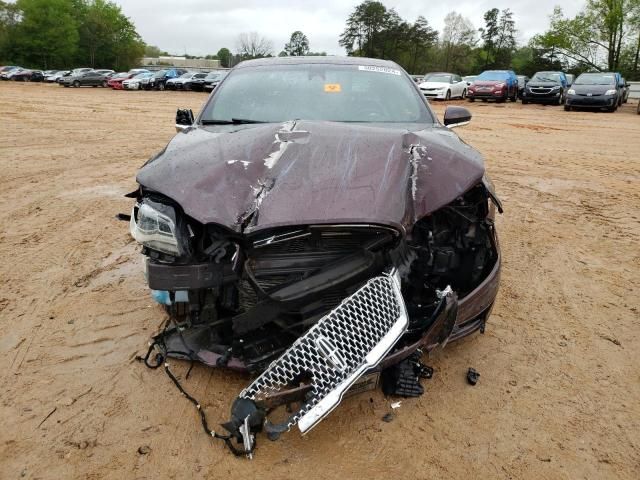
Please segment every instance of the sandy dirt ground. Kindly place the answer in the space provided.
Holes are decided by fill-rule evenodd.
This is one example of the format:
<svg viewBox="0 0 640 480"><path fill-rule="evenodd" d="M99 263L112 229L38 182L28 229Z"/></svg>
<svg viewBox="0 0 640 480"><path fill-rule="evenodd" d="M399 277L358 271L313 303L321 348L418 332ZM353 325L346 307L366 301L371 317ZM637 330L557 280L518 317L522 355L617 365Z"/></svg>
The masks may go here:
<svg viewBox="0 0 640 480"><path fill-rule="evenodd" d="M135 170L173 136L175 107L199 108L207 96L199 93L110 91L98 88L67 89L52 85L1 83L0 88L0 366L0 478L54 479L69 478L155 479L160 478L424 478L639 479L640 465L640 118L631 102L616 113L565 112L558 108L529 105L468 103L475 119L458 133L482 152L506 209L498 224L504 259L501 291L485 335L476 334L432 354L426 361L437 370L421 398L403 401L390 424L381 420L394 400L377 391L348 399L304 439L296 430L271 443L262 435L254 461L238 459L203 433L196 411L178 392L161 370L150 371L134 360L164 319L163 310L151 302L141 271L141 258L125 223L114 220L115 213L130 211L131 203L121 195L135 188ZM240 375L197 366L183 385L203 403L211 425L227 420L230 403L248 380ZM464 374L471 365L482 374L477 387L467 385ZM174 371L183 379L188 365L173 361ZM445 106L439 102L434 108L441 117Z"/></svg>

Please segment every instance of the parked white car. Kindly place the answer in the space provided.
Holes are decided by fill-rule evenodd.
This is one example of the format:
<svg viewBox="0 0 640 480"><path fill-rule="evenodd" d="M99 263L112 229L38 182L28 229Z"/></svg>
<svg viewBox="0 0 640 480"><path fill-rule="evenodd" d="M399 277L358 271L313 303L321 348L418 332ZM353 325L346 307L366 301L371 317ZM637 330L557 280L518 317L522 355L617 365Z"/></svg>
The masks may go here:
<svg viewBox="0 0 640 480"><path fill-rule="evenodd" d="M67 71L62 70L60 71L56 71L49 75L45 77L44 81L49 83L53 83L57 82L57 80L65 75L70 73L71 72L67 70Z"/></svg>
<svg viewBox="0 0 640 480"><path fill-rule="evenodd" d="M150 78L154 74L151 72L147 72L139 73L139 74L122 82L123 89L128 90L137 90L141 89L142 80L146 78Z"/></svg>
<svg viewBox="0 0 640 480"><path fill-rule="evenodd" d="M440 73L430 73L425 75L423 82L419 84L419 88L426 97L431 98L446 100L453 98L466 98L468 84L459 75L450 73Z"/></svg>

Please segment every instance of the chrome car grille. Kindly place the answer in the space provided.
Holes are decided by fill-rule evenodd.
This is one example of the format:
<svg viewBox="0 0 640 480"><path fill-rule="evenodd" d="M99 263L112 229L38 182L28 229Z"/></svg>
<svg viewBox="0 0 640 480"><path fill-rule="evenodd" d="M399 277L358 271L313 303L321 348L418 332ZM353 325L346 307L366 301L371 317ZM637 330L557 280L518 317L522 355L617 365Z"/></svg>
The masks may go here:
<svg viewBox="0 0 640 480"><path fill-rule="evenodd" d="M311 388L306 400L298 411L288 418L286 425L290 428L297 423L302 433L310 430L339 404L343 395L364 372L378 364L407 329L408 319L400 289L400 279L394 274L385 274L373 278L320 320L302 336L280 357L271 363L267 369L249 386L241 392L240 397L253 400L265 399L297 384L309 383Z"/></svg>

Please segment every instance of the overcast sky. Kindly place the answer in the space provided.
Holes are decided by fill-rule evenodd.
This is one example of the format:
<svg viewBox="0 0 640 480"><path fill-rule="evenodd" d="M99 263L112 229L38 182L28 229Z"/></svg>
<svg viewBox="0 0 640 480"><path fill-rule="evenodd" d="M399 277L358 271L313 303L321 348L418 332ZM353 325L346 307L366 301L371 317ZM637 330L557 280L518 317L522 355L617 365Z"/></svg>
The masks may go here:
<svg viewBox="0 0 640 480"><path fill-rule="evenodd" d="M340 55L346 53L338 44L339 36L344 29L346 19L360 1L340 0L306 0L302 1L286 0L154 0L150 2L142 0L115 0L135 23L138 31L146 42L174 54L214 54L223 46L235 52L238 33L255 31L272 41L275 53L280 52L294 30L301 30L309 37L311 50ZM584 4L583 0L560 1L556 0L464 0L453 2L425 2L418 0L388 0L382 2L389 8L395 8L402 18L411 22L422 14L434 28L441 31L445 15L450 11L454 10L464 15L478 28L483 25L482 14L491 8L510 8L514 13L520 43L525 43L533 34L545 30L548 25L548 18L556 4L562 4L566 15L574 15Z"/></svg>

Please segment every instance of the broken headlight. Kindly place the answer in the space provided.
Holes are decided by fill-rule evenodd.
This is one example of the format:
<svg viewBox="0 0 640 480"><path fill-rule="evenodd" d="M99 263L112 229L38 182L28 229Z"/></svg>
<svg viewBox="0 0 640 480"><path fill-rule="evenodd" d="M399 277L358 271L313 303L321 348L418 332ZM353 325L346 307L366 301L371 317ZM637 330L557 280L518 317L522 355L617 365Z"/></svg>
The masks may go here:
<svg viewBox="0 0 640 480"><path fill-rule="evenodd" d="M176 234L176 222L175 211L173 207L155 202L145 198L141 203L137 203L134 207L131 217L130 226L130 231L133 238L144 246L170 255L179 256L180 252L179 244Z"/></svg>

